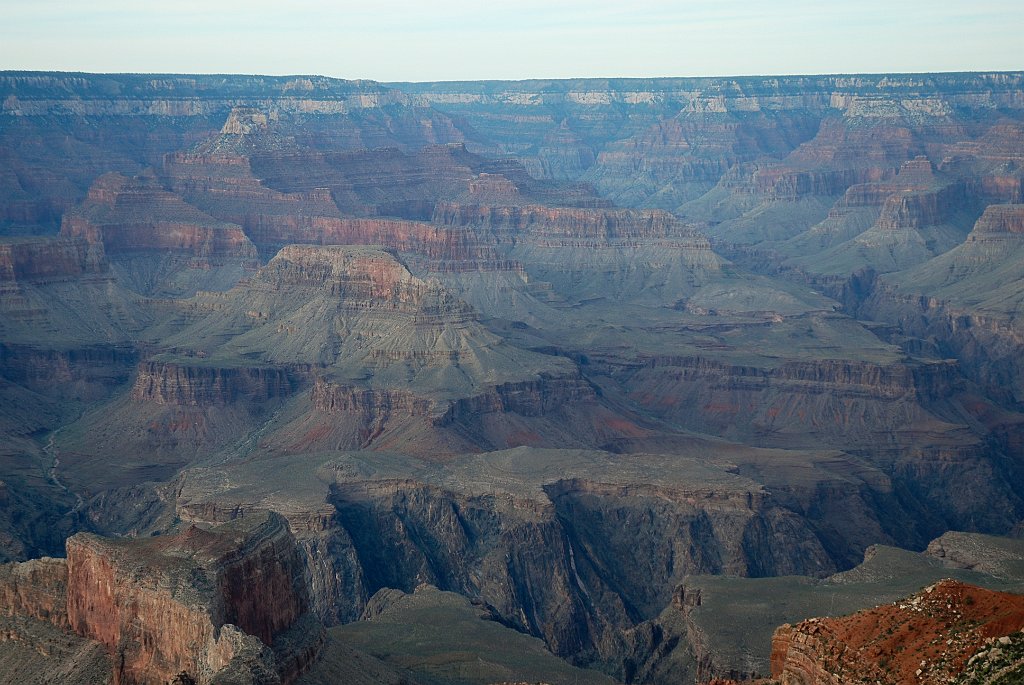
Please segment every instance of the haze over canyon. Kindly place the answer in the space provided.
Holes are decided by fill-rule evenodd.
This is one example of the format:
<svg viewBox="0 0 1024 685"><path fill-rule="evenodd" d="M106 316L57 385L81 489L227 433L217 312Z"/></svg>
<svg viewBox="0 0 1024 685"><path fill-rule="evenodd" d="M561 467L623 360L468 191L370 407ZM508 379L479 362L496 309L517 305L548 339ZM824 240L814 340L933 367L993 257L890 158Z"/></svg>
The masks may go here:
<svg viewBox="0 0 1024 685"><path fill-rule="evenodd" d="M1024 318L1024 99L1024 72L815 76L382 83L309 76L113 75L0 71L0 562L0 680L30 683L216 684L275 683L700 683L758 679L779 683L997 683L1024 673Z"/></svg>

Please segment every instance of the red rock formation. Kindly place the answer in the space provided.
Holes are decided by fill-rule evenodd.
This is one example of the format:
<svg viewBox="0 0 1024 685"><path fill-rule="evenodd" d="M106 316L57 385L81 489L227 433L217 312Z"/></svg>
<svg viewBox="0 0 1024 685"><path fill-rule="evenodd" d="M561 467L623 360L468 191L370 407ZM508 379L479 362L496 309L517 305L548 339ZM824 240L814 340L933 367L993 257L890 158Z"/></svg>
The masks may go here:
<svg viewBox="0 0 1024 685"><path fill-rule="evenodd" d="M140 177L133 180L116 173L103 175L93 184L84 205L65 214L61 234L70 237L81 237L94 244L102 244L109 255L142 251L185 253L193 257L211 260L223 260L229 258L252 260L256 258L256 250L239 226L219 221L188 205L178 197L161 189L152 178Z"/></svg>
<svg viewBox="0 0 1024 685"><path fill-rule="evenodd" d="M1024 627L1024 596L991 591L947 579L906 599L841 618L808 619L794 626L785 625L777 629L772 641L771 676L785 685L840 685L847 682L862 681L896 685L917 682L937 683L946 682L963 671L969 659L989 638L1007 635Z"/></svg>
<svg viewBox="0 0 1024 685"><path fill-rule="evenodd" d="M54 559L46 557L25 562L0 565L0 615L28 617L51 623L59 627L65 628L69 626L67 606L67 565L65 559Z"/></svg>
<svg viewBox="0 0 1024 685"><path fill-rule="evenodd" d="M419 311L424 307L442 307L445 313L463 319L470 316L473 310L441 289L438 285L414 277L404 265L389 253L373 249L292 245L282 249L271 263L252 279L251 284L255 286L266 284L280 290L286 290L291 287L310 288L337 299L341 306L358 310L379 307L396 311L410 312Z"/></svg>
<svg viewBox="0 0 1024 685"><path fill-rule="evenodd" d="M244 226L246 232L266 255L292 243L327 245L380 245L428 260L427 269L435 271L522 271L519 265L502 257L470 232L460 228L398 219L341 217L337 204L339 192L337 174L350 177L364 173L368 177L350 181L371 194L380 193L381 177L390 178L390 164L386 158L378 164L379 168L357 155L347 155L355 159L318 159L321 164L357 164L356 169L346 167L337 173L325 172L326 176L319 181L332 187L310 187L309 173L294 182L277 183L293 190L285 192L268 187L256 179L249 159L243 156L182 154L168 159L166 167L179 191L216 216ZM402 200L401 191L395 196L381 196L381 210L429 217L434 205L429 193L412 193L412 197ZM352 207L353 200L345 206L356 215L378 212L365 202ZM473 181L479 190L503 185L494 177ZM307 170L302 159L294 162L297 176ZM460 182L465 189L470 172L463 167ZM426 183L430 176L424 171L422 182ZM267 159L261 159L260 164L271 164ZM274 164L281 165L284 160L278 158ZM370 168L359 171L362 163Z"/></svg>
<svg viewBox="0 0 1024 685"><path fill-rule="evenodd" d="M178 535L141 539L110 539L82 533L67 539L67 560L46 558L0 566L0 616L43 621L102 644L112 657L114 684L163 685L183 673L200 685L227 679L231 682L292 683L318 655L322 628L310 615L304 560L283 518L276 514L250 510L244 518L208 530L193 526Z"/></svg>
<svg viewBox="0 0 1024 685"><path fill-rule="evenodd" d="M183 671L203 685L224 669L240 667L234 660L256 658L252 668L265 668L257 662L273 658L260 655L262 648L255 639L268 646L299 625L309 606L302 561L283 518L264 513L205 531L194 526L179 535L141 540L113 540L80 533L68 540L67 614L74 632L99 641L115 656L115 683L164 684ZM292 682L316 651L317 631L296 642L302 649L284 654L284 682Z"/></svg>

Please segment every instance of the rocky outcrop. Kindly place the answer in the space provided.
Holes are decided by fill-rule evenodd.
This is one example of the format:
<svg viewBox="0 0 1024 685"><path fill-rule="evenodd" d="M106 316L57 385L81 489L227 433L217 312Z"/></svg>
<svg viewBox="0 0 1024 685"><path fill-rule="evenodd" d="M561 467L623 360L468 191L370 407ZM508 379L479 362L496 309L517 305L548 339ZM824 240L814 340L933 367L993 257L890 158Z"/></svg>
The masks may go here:
<svg viewBox="0 0 1024 685"><path fill-rule="evenodd" d="M178 197L161 189L152 177L138 177L131 179L116 173L102 176L93 185L83 206L64 215L61 235L85 238L88 242L102 244L107 255L145 251L165 253L169 251L187 254L199 259L214 260L236 259L251 260L256 258L255 248L239 226L220 222L188 205Z"/></svg>
<svg viewBox="0 0 1024 685"><path fill-rule="evenodd" d="M0 642L8 640L63 644L31 621L46 623L98 643L108 652L113 665L112 682L124 685L163 685L171 681L208 685L220 683L293 683L316 658L322 641L322 627L311 615L305 563L283 517L252 510L245 519L212 528L191 526L179 534L142 539L112 539L81 533L67 540L67 559L39 559L0 566L0 615L14 627L10 634L0 626ZM75 655L58 653L60 669L77 663ZM87 657L88 642L78 652Z"/></svg>
<svg viewBox="0 0 1024 685"><path fill-rule="evenodd" d="M888 198L883 206L877 225L880 230L896 231L901 230L916 230L942 223L957 212L963 211L971 205L964 186L957 184L942 187L935 190L906 192L894 194Z"/></svg>
<svg viewBox="0 0 1024 685"><path fill-rule="evenodd" d="M697 429L723 432L730 426L737 436L744 430L759 430L759 426L776 430L820 430L825 440L831 431L841 444L849 445L867 425L887 425L892 432L921 412L917 404L945 398L957 385L957 367L952 364L885 364L827 359L784 363L772 368L732 366L704 357L680 357L664 356L648 358L637 368L612 371L621 376L636 398L648 407L687 423Z"/></svg>
<svg viewBox="0 0 1024 685"><path fill-rule="evenodd" d="M998 650L992 638L1002 638L1008 646L1012 641L1004 636L1024 628L1024 597L984 589L949 580L938 583L909 598L841 618L808 619L798 624L781 626L772 638L771 677L785 685L839 685L855 678L886 684L917 682L950 682L964 670L980 649L989 645Z"/></svg>
<svg viewBox="0 0 1024 685"><path fill-rule="evenodd" d="M222 682L226 669L264 678L280 676L282 682L293 682L315 656L319 637L307 615L308 599L303 563L282 517L264 514L205 530L194 526L176 536L135 541L115 540L80 534L68 540L67 616L73 631L102 643L115 657L116 683L165 683L183 672L199 684ZM277 657L264 646L274 646Z"/></svg>
<svg viewBox="0 0 1024 685"><path fill-rule="evenodd" d="M968 241L978 242L1007 239L1024 234L1024 204L994 204L986 207L983 214L976 223Z"/></svg>
<svg viewBox="0 0 1024 685"><path fill-rule="evenodd" d="M688 573L730 572L744 575L785 572L827 573L834 567L808 529L763 493L678 484L654 486L578 476L551 481L533 495L518 491L505 494L477 495L410 479L339 482L344 473L340 467L331 498L356 552L367 593L385 586L411 591L422 581L485 600L511 625L541 637L556 654L578 658L609 658L617 647L616 632L657 614L670 598L675 583ZM453 475L453 484L464 479L479 483L479 476ZM796 556L784 556L782 549L801 549ZM501 487L510 486L520 476L510 476ZM531 459L528 453L513 451L507 454ZM636 563L620 564L625 553Z"/></svg>
<svg viewBox="0 0 1024 685"><path fill-rule="evenodd" d="M17 617L26 617L50 623L60 628L69 628L67 600L67 564L65 560L45 557L24 562L0 565L0 616Z"/></svg>
<svg viewBox="0 0 1024 685"><path fill-rule="evenodd" d="M465 424L477 421L481 416L492 413L514 413L523 416L541 416L553 413L560 408L583 402L593 402L597 398L594 388L578 376L560 377L543 374L539 379L505 383L497 386L485 393L453 401L435 420L436 425Z"/></svg>
<svg viewBox="0 0 1024 685"><path fill-rule="evenodd" d="M33 346L0 344L0 376L31 390L48 396L71 397L87 400L96 400L106 397L131 379L131 371L137 361L137 352L129 347L97 346L67 349L43 349Z"/></svg>
<svg viewBox="0 0 1024 685"><path fill-rule="evenodd" d="M25 239L0 244L0 289L6 284L31 283L35 284L78 279L82 277L104 275L108 269L102 248L97 249L81 238L62 238L58 239Z"/></svg>
<svg viewBox="0 0 1024 685"><path fill-rule="evenodd" d="M131 393L132 399L163 405L203 407L216 406L225 406L239 402L258 403L290 396L298 384L298 379L286 369L273 367L218 367L203 365L185 365L173 362L147 361L140 364Z"/></svg>
<svg viewBox="0 0 1024 685"><path fill-rule="evenodd" d="M865 183L876 174L853 169L829 170L818 170L794 169L781 166L762 169L754 173L752 190L768 200L794 200L806 196L835 196L844 194L852 185ZM861 198L856 198L852 201L857 202Z"/></svg>
<svg viewBox="0 0 1024 685"><path fill-rule="evenodd" d="M667 212L612 209L562 208L531 205L490 206L486 205L467 205L455 203L438 203L432 221L445 226L470 226L494 231L499 242L571 240L574 246L584 241L593 241L598 244L647 239L688 239L697 244L704 242L705 249L710 250L710 246L691 228Z"/></svg>
<svg viewBox="0 0 1024 685"><path fill-rule="evenodd" d="M434 410L434 402L424 398L418 398L412 393L395 389L373 389L330 383L318 378L311 391L311 398L316 409L329 413L354 413L362 415L368 420L385 421L392 412L398 412L410 416L430 416Z"/></svg>

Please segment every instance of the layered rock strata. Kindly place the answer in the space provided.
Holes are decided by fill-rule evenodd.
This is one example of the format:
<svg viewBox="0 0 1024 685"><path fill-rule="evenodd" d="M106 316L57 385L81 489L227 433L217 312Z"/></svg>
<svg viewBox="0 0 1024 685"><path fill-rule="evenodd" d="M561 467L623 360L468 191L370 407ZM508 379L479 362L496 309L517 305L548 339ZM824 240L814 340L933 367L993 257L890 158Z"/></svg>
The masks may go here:
<svg viewBox="0 0 1024 685"><path fill-rule="evenodd" d="M76 633L102 643L115 657L117 683L165 683L183 673L198 683L214 683L224 670L247 674L259 680L280 673L283 682L293 682L315 654L318 637L306 613L309 604L302 564L284 519L273 514L253 517L211 530L191 527L174 537L134 541L102 539L82 533L68 541L68 622Z"/></svg>
<svg viewBox="0 0 1024 685"><path fill-rule="evenodd" d="M90 275L103 275L107 270L103 249L97 249L81 238L72 237L63 239L24 239L0 244L0 284L11 285L22 283L41 283L75 279Z"/></svg>
<svg viewBox="0 0 1024 685"><path fill-rule="evenodd" d="M986 590L954 581L942 581L904 600L841 618L809 619L793 626L785 625L777 630L772 642L772 677L785 685L837 685L855 678L881 683L950 682L976 660L974 655L988 646L998 650L1001 643L1012 644L1008 635L1024 628L1024 597Z"/></svg>
<svg viewBox="0 0 1024 685"><path fill-rule="evenodd" d="M316 657L322 638L320 624L310 616L305 567L284 519L275 514L251 512L248 518L212 529L192 527L177 535L140 540L110 539L88 534L75 535L67 541L67 559L42 559L0 567L0 608L4 616L40 620L100 643L113 658L113 683L142 685L187 682L202 684L236 682L293 683Z"/></svg>

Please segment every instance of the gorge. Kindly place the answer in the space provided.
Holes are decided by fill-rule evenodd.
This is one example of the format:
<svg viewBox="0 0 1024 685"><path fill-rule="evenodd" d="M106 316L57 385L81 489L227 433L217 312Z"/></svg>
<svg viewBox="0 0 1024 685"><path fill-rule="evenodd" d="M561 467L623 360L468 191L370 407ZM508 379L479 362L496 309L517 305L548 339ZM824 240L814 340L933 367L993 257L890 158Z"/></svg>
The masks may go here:
<svg viewBox="0 0 1024 685"><path fill-rule="evenodd" d="M769 678L814 684L855 672L835 640L875 658L894 646L864 634L866 622L895 631L913 621L892 608L948 595L981 611L1024 589L1024 325L1015 317L1024 298L1024 72L823 76L381 83L310 76L119 75L0 71L0 563L0 680L31 672L34 682L189 683L664 683ZM997 642L1024 623L977 615L994 626L962 640L940 678L973 678ZM834 618L880 605L883 618ZM879 678L916 671L897 659ZM960 617L929 627L934 641Z"/></svg>

